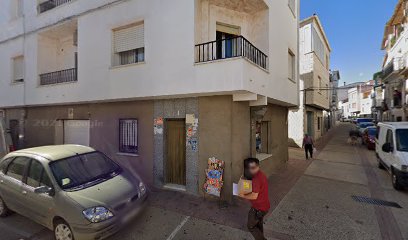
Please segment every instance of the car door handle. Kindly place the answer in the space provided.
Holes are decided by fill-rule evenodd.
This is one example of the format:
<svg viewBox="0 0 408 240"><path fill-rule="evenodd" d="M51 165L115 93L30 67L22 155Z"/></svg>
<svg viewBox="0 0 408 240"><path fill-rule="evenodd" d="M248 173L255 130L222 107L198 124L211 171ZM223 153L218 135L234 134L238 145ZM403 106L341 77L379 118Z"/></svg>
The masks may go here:
<svg viewBox="0 0 408 240"><path fill-rule="evenodd" d="M28 194L27 193L27 191L23 190L22 193L24 195Z"/></svg>

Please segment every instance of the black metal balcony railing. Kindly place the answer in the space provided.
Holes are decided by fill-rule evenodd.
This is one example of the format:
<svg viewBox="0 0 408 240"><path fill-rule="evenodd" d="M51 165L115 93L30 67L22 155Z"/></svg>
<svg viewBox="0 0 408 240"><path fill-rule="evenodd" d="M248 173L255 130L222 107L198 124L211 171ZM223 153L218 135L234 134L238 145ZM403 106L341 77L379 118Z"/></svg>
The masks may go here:
<svg viewBox="0 0 408 240"><path fill-rule="evenodd" d="M73 0L50 0L43 2L38 5L38 9L39 13L42 13L52 9L56 7L72 1Z"/></svg>
<svg viewBox="0 0 408 240"><path fill-rule="evenodd" d="M73 82L77 81L77 68L70 68L72 69L68 69L59 71L40 74L40 85L45 85L56 84L60 83Z"/></svg>
<svg viewBox="0 0 408 240"><path fill-rule="evenodd" d="M383 68L382 77L385 78L390 75L390 74L394 72L394 60L392 60Z"/></svg>
<svg viewBox="0 0 408 240"><path fill-rule="evenodd" d="M268 56L261 51L245 38L242 36L238 36L236 37L213 41L205 43L195 45L196 58L195 62L199 63L212 61L237 57L244 57L246 58L255 64L265 69L267 69Z"/></svg>

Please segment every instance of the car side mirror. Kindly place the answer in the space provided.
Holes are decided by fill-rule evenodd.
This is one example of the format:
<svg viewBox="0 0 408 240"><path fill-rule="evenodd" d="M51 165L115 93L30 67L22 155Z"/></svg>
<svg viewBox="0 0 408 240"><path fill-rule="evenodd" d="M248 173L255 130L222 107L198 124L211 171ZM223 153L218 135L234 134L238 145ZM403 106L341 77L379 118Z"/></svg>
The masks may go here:
<svg viewBox="0 0 408 240"><path fill-rule="evenodd" d="M50 187L45 186L42 186L38 187L34 189L34 193L39 194L49 194L51 196L55 195L54 194L54 190Z"/></svg>
<svg viewBox="0 0 408 240"><path fill-rule="evenodd" d="M389 153L393 151L393 150L390 143L385 143L384 145L383 143L382 150L384 152Z"/></svg>

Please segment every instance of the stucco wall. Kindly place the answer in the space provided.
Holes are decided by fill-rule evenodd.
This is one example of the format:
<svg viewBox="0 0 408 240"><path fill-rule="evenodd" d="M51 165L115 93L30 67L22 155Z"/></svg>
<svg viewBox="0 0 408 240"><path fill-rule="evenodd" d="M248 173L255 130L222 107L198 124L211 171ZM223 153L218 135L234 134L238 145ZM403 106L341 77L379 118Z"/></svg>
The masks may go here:
<svg viewBox="0 0 408 240"><path fill-rule="evenodd" d="M288 160L288 109L284 107L276 105L269 104L266 112L263 118L264 121L270 121L271 131L270 142L271 150L271 157L261 161L261 167L267 176L276 173L285 168Z"/></svg>
<svg viewBox="0 0 408 240"><path fill-rule="evenodd" d="M232 183L238 181L243 172L243 160L250 156L250 109L247 102L233 102L231 96L216 96L212 97L203 97L199 99L200 121L199 164L199 177L200 193L204 194L202 189L205 179L205 169L207 168L208 158L215 157L225 161L224 184L221 199L229 201L232 199Z"/></svg>

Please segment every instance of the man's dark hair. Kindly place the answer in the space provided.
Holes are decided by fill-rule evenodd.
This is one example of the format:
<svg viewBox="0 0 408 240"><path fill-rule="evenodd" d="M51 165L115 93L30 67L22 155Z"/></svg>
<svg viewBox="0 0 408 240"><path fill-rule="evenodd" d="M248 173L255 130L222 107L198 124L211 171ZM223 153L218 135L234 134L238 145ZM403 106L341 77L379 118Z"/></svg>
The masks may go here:
<svg viewBox="0 0 408 240"><path fill-rule="evenodd" d="M254 163L259 166L259 160L256 158L248 158L244 160L244 178L250 180L251 180L253 176L250 174L249 169L249 165L252 163Z"/></svg>
<svg viewBox="0 0 408 240"><path fill-rule="evenodd" d="M249 166L249 164L254 163L257 165L259 165L259 160L256 158L248 158L244 160L244 168L248 168Z"/></svg>

